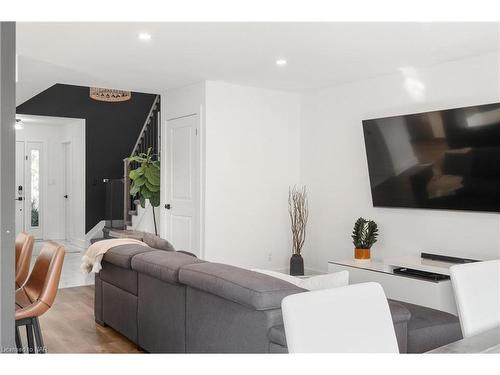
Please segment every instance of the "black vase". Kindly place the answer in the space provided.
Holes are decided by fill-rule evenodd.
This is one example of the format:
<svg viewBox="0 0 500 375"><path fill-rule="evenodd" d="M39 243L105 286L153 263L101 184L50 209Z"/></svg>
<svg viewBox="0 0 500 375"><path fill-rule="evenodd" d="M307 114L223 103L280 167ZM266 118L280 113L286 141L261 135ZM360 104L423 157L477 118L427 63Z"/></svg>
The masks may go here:
<svg viewBox="0 0 500 375"><path fill-rule="evenodd" d="M290 260L290 275L295 276L303 276L304 274L304 262L302 256L299 254L293 254Z"/></svg>

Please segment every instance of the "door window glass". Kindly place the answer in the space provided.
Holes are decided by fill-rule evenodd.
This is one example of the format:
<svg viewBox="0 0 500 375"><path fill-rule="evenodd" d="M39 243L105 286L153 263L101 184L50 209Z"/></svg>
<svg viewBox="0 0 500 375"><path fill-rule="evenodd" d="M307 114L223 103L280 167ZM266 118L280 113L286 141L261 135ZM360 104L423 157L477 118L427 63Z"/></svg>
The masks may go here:
<svg viewBox="0 0 500 375"><path fill-rule="evenodd" d="M31 189L31 227L39 227L40 207L40 150L36 149L32 149L30 155L30 159Z"/></svg>

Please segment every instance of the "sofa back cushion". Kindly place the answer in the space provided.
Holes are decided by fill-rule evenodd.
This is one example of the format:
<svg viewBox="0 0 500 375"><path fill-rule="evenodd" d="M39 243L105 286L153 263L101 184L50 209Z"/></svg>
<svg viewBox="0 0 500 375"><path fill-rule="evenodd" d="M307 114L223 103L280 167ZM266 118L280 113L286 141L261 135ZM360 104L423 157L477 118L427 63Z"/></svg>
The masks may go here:
<svg viewBox="0 0 500 375"><path fill-rule="evenodd" d="M131 269L131 262L133 257L140 254L153 251L150 247L138 245L139 244L125 244L116 246L108 250L105 254L103 258L104 261L112 264L118 267L126 269Z"/></svg>
<svg viewBox="0 0 500 375"><path fill-rule="evenodd" d="M288 295L298 293L306 291L305 290L285 281L263 274L229 265L217 263L207 263L192 264L181 267L179 274L179 281L191 287L213 294L255 310L267 310L281 308L281 300Z"/></svg>
<svg viewBox="0 0 500 375"><path fill-rule="evenodd" d="M182 253L174 251L155 250L155 251L148 252L135 256L132 260L132 269L136 271L153 277L160 280L172 283L179 283L179 271L183 266L196 263L203 263L204 261L192 256Z"/></svg>

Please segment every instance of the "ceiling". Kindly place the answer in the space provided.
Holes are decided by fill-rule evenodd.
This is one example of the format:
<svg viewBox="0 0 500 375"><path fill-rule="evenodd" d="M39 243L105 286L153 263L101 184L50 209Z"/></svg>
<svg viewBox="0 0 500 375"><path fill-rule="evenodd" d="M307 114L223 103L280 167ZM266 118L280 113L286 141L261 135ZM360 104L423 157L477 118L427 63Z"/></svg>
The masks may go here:
<svg viewBox="0 0 500 375"><path fill-rule="evenodd" d="M154 93L207 79L285 90L306 90L398 72L398 68L410 66L417 68L500 50L499 23L111 23L17 23L18 78L17 97L18 104L56 83L128 89L135 91ZM142 32L150 33L153 37L148 41L138 40L138 34ZM288 65L277 67L275 61L280 58L287 59Z"/></svg>

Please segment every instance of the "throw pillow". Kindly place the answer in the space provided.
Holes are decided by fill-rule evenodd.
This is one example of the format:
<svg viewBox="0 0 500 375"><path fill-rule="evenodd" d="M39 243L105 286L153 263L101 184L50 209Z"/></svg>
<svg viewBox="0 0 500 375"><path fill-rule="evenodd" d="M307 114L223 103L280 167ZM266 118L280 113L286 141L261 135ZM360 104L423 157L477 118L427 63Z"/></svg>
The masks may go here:
<svg viewBox="0 0 500 375"><path fill-rule="evenodd" d="M275 271L259 269L252 269L252 271L262 273L288 282L306 290L317 290L334 288L348 285L349 274L348 271L343 271L319 275L315 275L305 278L301 278Z"/></svg>
<svg viewBox="0 0 500 375"><path fill-rule="evenodd" d="M170 251L175 251L175 249L172 244L170 244L167 240L160 238L160 237L150 233L144 233L143 238L143 242L147 244L150 247L161 250Z"/></svg>

